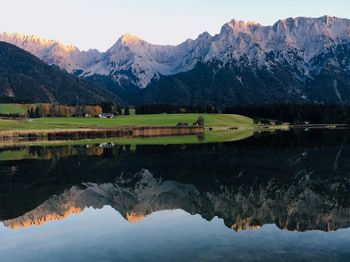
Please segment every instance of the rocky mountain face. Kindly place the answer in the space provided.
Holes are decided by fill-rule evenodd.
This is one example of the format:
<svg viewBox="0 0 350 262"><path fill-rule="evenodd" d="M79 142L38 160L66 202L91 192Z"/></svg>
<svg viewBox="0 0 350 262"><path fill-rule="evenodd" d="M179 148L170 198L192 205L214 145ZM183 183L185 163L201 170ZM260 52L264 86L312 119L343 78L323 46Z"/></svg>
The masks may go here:
<svg viewBox="0 0 350 262"><path fill-rule="evenodd" d="M72 73L76 70L89 67L101 59L101 54L96 50L90 50L86 52L80 50L76 47L71 45L67 45L63 44L56 40L51 40L43 39L37 36L31 35L25 35L18 33L0 33L0 41L7 42L17 46L29 52L43 60L45 62L51 65L56 65L70 73Z"/></svg>
<svg viewBox="0 0 350 262"><path fill-rule="evenodd" d="M106 53L93 50L82 52L75 47L62 45L56 41L50 41L14 34L0 34L0 40L7 41L17 45L36 55L48 63L57 65L69 72L73 72L96 82L122 96L124 100L134 103L146 103L157 102L161 103L186 104L211 103L224 105L258 103L291 102L348 103L350 96L350 47L350 20L326 16L318 18L291 18L277 21L273 26L263 26L259 24L233 20L223 26L219 34L212 36L205 32L194 40L188 40L177 46L166 46L154 45L129 34L124 35Z"/></svg>
<svg viewBox="0 0 350 262"><path fill-rule="evenodd" d="M4 42L0 42L0 101L37 102L44 102L68 104L74 104L78 103L85 104L94 103L116 99L116 96L92 83L74 76L61 69L54 65L52 66L48 65L30 53L21 49L14 45Z"/></svg>

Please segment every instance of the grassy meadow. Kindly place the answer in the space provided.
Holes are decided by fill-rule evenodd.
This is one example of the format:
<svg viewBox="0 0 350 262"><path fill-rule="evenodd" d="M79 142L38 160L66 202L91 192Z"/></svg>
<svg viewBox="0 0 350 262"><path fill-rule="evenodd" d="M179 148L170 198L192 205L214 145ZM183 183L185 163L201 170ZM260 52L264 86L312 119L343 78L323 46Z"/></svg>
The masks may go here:
<svg viewBox="0 0 350 262"><path fill-rule="evenodd" d="M30 108L36 105L34 104L1 104L0 102L0 114L25 114L29 108Z"/></svg>
<svg viewBox="0 0 350 262"><path fill-rule="evenodd" d="M0 131L29 130L67 129L84 128L109 128L125 126L174 126L179 122L187 122L191 124L197 120L198 116L203 116L205 120L205 127L210 128L244 127L252 127L253 123L252 119L243 116L230 114L155 114L153 115L136 115L120 116L110 119L88 118L42 118L34 119L12 120L0 120Z"/></svg>
<svg viewBox="0 0 350 262"><path fill-rule="evenodd" d="M44 118L13 120L7 119L0 119L0 131L43 130L56 130L67 129L90 128L110 128L126 126L174 126L179 122L186 122L191 124L197 120L199 116L204 117L207 131L203 136L197 136L193 135L185 136L158 137L144 138L123 138L93 139L74 141L17 141L16 144L21 145L76 145L109 143L129 145L145 145L182 144L203 143L233 141L243 139L252 135L254 131L252 119L240 115L228 114L162 114L136 115L132 111L130 115L125 116L123 115L110 119L70 117L52 118L50 117ZM30 104L25 105L21 104L0 104L0 113L9 114L18 114L25 113L28 108L36 105ZM29 157L22 151L16 153L4 151L0 153L0 160L19 158L25 158ZM9 141L1 141L0 147L7 146Z"/></svg>

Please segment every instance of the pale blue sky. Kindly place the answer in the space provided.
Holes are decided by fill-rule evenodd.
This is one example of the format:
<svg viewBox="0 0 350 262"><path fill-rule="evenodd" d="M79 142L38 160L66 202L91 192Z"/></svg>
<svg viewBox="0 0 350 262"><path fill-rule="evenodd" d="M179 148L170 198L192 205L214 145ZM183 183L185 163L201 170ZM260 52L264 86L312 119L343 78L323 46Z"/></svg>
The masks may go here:
<svg viewBox="0 0 350 262"><path fill-rule="evenodd" d="M214 0L0 0L1 7L0 24L0 31L17 32L36 35L47 38L54 38L68 44L73 44L82 49L94 48L105 50L113 44L122 34L127 32L137 35L150 42L161 44L177 44L189 38L194 38L204 31L214 34L219 32L222 25L233 18L248 21L256 21L266 25L272 24L280 18L300 16L308 16L317 17L327 14L346 18L350 18L350 0L344 0Z"/></svg>

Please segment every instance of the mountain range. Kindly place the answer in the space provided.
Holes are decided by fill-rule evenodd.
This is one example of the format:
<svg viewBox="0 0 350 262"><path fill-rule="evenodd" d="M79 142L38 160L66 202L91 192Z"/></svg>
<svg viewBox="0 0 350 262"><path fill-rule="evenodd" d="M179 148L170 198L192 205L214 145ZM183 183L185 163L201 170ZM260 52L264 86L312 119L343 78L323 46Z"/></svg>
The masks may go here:
<svg viewBox="0 0 350 262"><path fill-rule="evenodd" d="M104 90L98 85L77 77L62 70L58 67L54 65L51 66L45 63L30 53L11 44L4 42L0 42L0 101L9 102L44 102L70 104L87 104L106 101L111 101L112 98L117 99L116 96L106 90Z"/></svg>
<svg viewBox="0 0 350 262"><path fill-rule="evenodd" d="M195 104L215 104L221 106L243 104L290 103L315 103L342 104L350 102L350 20L334 17L325 16L318 18L310 18L302 17L280 20L271 26L265 26L255 23L232 20L224 25L219 33L213 36L206 32L200 35L194 40L190 39L176 46L151 44L135 36L128 34L123 35L111 48L104 52L96 50L80 51L77 47L66 45L54 40L46 40L33 36L9 33L0 34L0 41L6 41L26 50L51 65L56 65L70 73L95 83L119 96L125 101L132 104L143 103Z"/></svg>

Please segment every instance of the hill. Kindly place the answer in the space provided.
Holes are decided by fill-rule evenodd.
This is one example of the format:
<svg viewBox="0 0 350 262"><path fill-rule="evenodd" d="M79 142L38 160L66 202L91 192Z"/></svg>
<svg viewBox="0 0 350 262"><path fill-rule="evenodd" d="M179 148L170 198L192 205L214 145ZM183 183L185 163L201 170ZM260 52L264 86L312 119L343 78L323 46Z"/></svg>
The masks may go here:
<svg viewBox="0 0 350 262"><path fill-rule="evenodd" d="M10 101L29 102L43 102L67 104L85 104L96 103L104 101L116 100L116 96L92 83L74 76L56 66L51 66L45 63L30 53L11 44L0 41L0 101L6 102Z"/></svg>

